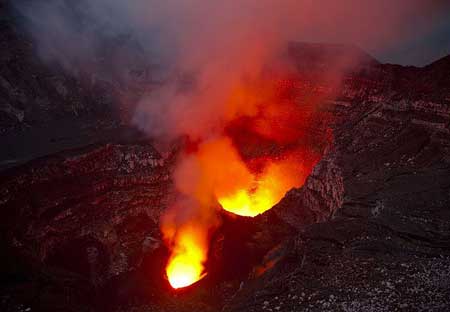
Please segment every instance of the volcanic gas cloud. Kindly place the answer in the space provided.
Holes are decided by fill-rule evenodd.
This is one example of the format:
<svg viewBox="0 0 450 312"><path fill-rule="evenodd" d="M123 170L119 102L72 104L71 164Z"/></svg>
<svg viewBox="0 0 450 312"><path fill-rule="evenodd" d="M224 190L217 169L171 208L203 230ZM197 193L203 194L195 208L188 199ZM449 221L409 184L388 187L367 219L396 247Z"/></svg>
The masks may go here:
<svg viewBox="0 0 450 312"><path fill-rule="evenodd" d="M210 236L219 223L218 209L224 209L237 215L253 217L266 211L279 202L286 192L295 187L300 187L321 156L325 143L330 139L326 132L312 135L306 131L320 117L320 98L296 98L295 93L302 88L291 83L293 72L291 66L283 56L290 31L284 31L296 23L292 11L297 5L289 0L281 7L270 1L243 1L240 6L224 4L211 7L202 1L197 8L190 3L181 1L177 10L184 10L183 14L170 16L186 27L178 41L181 54L176 69L166 83L142 100L138 108L139 123L156 135L165 139L183 136L186 143L173 173L174 184L178 195L161 220L161 229L166 243L171 253L165 270L172 288L179 288L191 285L206 275L205 266L207 259ZM263 142L272 148L259 148L256 142ZM202 13L208 18L194 20ZM249 149L254 149L253 153L245 153Z"/></svg>
<svg viewBox="0 0 450 312"><path fill-rule="evenodd" d="M277 204L287 191L295 187L300 187L316 162L320 159L323 148L329 139L328 133L324 131L317 131L311 145L312 134L307 131L323 113L320 109L320 98L295 100L295 95L286 94L286 89L295 92L295 87L288 84L272 72L266 74L259 71L251 80L236 79L235 84L224 90L228 94L211 94L211 100L217 99L225 101L220 105L221 115L214 114L215 122L208 125L208 121L190 114L183 118L194 118L190 121L200 128L207 127L201 131L187 136L186 148L182 153L176 166L173 176L179 198L166 213L162 219L161 228L167 243L172 253L167 266L167 276L172 287L177 288L190 285L205 276L204 265L208 254L209 236L218 223L217 216L217 209L224 209L237 215L253 217L264 212ZM209 101L208 88L199 92ZM276 147L274 151L260 145L256 142L263 142L267 146ZM254 149L253 153L244 153L249 148ZM272 76L268 81L266 76Z"/></svg>

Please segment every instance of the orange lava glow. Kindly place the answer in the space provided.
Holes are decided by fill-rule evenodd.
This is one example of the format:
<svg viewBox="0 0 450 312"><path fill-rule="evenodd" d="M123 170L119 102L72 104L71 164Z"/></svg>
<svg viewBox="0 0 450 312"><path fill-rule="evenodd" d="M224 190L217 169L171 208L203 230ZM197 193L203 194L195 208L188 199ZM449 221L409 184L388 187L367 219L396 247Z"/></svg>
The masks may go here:
<svg viewBox="0 0 450 312"><path fill-rule="evenodd" d="M181 189L186 193L193 194L204 205L211 204L211 194L217 202L221 204L222 208L237 215L253 217L266 211L278 203L288 190L303 185L305 177L304 168L301 159L290 156L280 159L273 159L267 158L261 159L264 167L260 173L253 173L248 167L229 138L224 136L206 142L200 145L197 151L180 164L177 171L176 178ZM197 174L195 177L191 175L194 170Z"/></svg>
<svg viewBox="0 0 450 312"><path fill-rule="evenodd" d="M206 259L206 249L203 244L203 239L199 237L200 233L198 233L192 229L183 229L178 233L176 242L166 268L166 272L170 285L175 289L181 288L189 286L203 278L206 274L204 268L204 263Z"/></svg>
<svg viewBox="0 0 450 312"><path fill-rule="evenodd" d="M301 186L304 181L304 176L299 164L285 160L283 161L269 161L264 171L261 175L253 175L250 183L246 186L237 190L230 194L218 198L219 203L221 204L222 208L237 215L253 217L268 210L280 201L287 191L295 187Z"/></svg>

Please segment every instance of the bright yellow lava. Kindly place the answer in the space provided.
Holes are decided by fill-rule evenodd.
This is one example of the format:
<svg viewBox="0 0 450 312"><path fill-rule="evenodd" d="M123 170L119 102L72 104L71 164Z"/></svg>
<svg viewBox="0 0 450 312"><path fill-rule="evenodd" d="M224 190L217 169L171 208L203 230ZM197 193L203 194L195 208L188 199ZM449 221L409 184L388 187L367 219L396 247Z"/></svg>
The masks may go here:
<svg viewBox="0 0 450 312"><path fill-rule="evenodd" d="M206 259L206 249L203 248L195 232L185 231L180 237L170 258L166 270L167 277L171 286L176 289L186 287L193 284L205 276L203 263Z"/></svg>
<svg viewBox="0 0 450 312"><path fill-rule="evenodd" d="M238 215L245 216L253 217L264 212L268 210L278 202L281 198L275 198L266 190L259 190L254 193L244 190L240 190L230 196L219 198L218 200L221 205L225 210L233 213Z"/></svg>
<svg viewBox="0 0 450 312"><path fill-rule="evenodd" d="M218 197L218 201L225 210L238 215L253 217L262 213L270 209L280 201L291 188L300 186L303 182L302 173L299 169L293 166L288 162L279 162L277 163L272 163L267 167L265 171L258 179L254 177L256 181L246 188L238 190L230 194Z"/></svg>

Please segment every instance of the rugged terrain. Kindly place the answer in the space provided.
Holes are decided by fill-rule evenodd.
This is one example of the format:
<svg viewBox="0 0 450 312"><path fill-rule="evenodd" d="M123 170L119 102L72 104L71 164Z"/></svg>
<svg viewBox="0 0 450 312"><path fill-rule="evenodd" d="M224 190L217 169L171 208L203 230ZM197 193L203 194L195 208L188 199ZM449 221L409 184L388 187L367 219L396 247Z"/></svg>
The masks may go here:
<svg viewBox="0 0 450 312"><path fill-rule="evenodd" d="M298 71L298 84L292 86L297 97L325 92L334 95L323 97L323 118L333 117L330 126L334 139L302 188L293 190L273 209L253 219L222 215L222 225L212 242L208 277L188 289L176 292L170 289L162 273L167 253L160 236L158 221L171 192L170 174L177 152L177 145L158 151L151 140L132 130L111 107L117 107L112 99L101 101L105 94L115 98L109 81L99 90L98 84L80 85L81 81L92 81L50 69L33 54L28 39L4 17L1 31L2 57L0 73L2 152L42 141L41 151L29 155L36 147L23 147L24 152L10 153L1 160L17 159L4 167L16 166L0 172L0 246L2 254L0 262L0 306L2 311L352 311L445 311L449 310L450 276L450 56L422 68L382 64L355 48L301 44L292 44L289 53ZM342 74L339 83L322 78L330 65ZM67 132L55 133L58 119L70 124ZM346 61L356 57L358 66L347 68ZM35 131L42 134L33 137L27 135Z"/></svg>

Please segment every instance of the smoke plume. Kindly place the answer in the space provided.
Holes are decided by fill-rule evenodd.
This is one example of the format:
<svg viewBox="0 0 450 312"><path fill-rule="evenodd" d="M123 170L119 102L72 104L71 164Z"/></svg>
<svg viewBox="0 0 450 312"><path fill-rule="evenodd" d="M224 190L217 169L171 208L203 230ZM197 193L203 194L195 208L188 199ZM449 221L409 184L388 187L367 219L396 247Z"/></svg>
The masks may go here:
<svg viewBox="0 0 450 312"><path fill-rule="evenodd" d="M245 76L257 75L264 65L271 62L285 47L288 40L354 44L375 55L385 55L389 49L396 49L412 39L428 32L442 16L441 10L447 6L446 1L404 0L359 1L355 0L332 1L288 0L252 0L215 2L200 0L171 0L167 1L149 0L82 0L78 1L58 0L18 0L13 3L22 18L22 23L35 39L39 55L47 61L60 64L70 71L91 70L106 80L123 80L128 70L153 65L152 75L164 81L164 85L140 101L135 117L136 124L152 135L160 137L174 137L181 134L200 136L207 129L220 127L228 116L243 113L238 110L233 112L226 111L224 96L230 94L229 90Z"/></svg>

